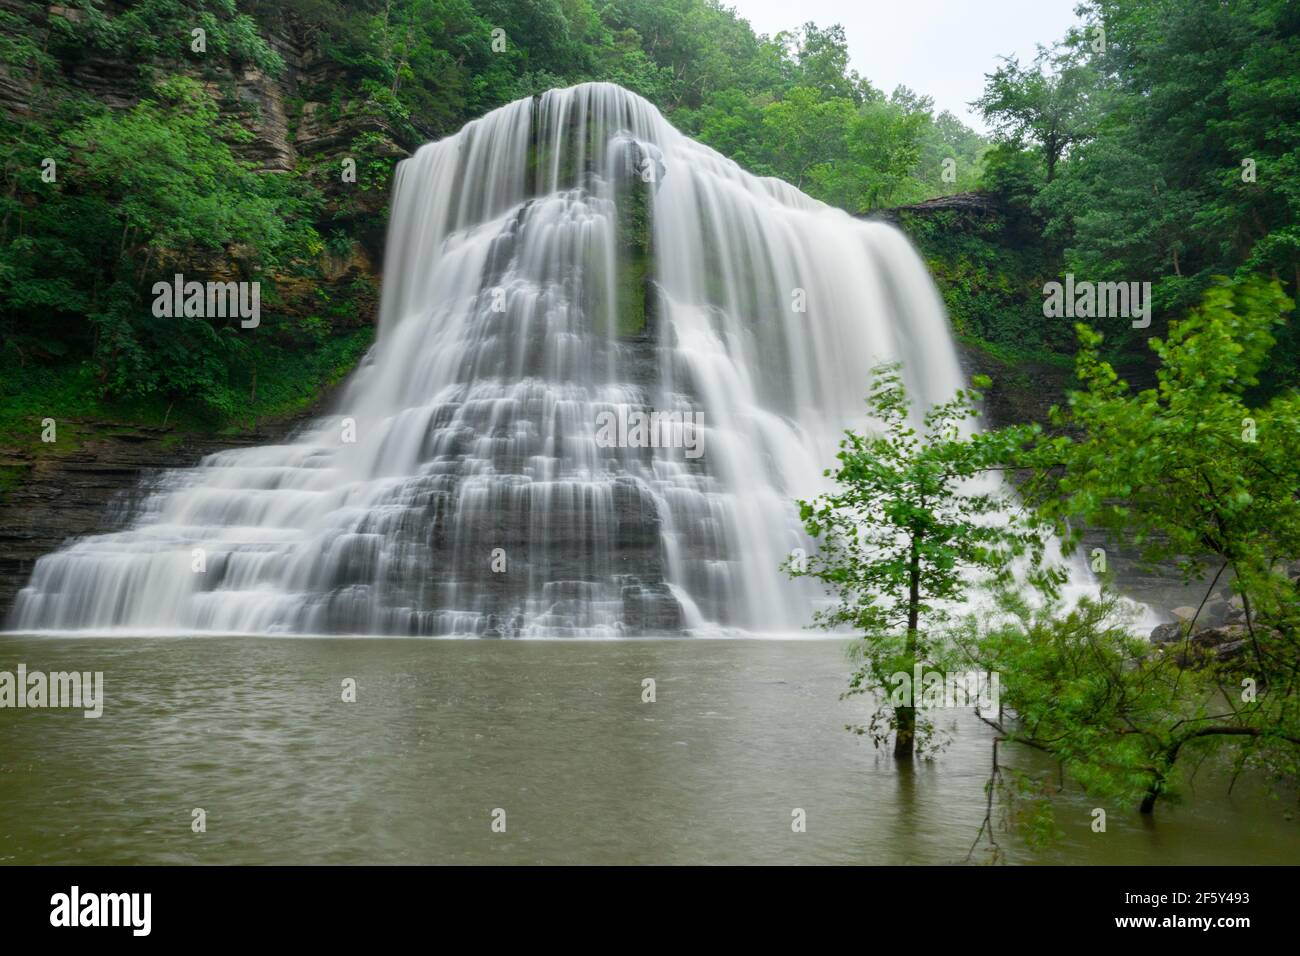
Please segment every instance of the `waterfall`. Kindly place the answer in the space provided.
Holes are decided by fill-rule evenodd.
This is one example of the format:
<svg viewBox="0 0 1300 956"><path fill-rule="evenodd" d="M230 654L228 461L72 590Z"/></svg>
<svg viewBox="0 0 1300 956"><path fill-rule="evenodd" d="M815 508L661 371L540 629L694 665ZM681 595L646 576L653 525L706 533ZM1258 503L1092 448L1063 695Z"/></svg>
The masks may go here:
<svg viewBox="0 0 1300 956"><path fill-rule="evenodd" d="M864 426L869 369L898 359L918 409L948 398L963 381L942 304L924 265L896 228L854 219L775 179L758 178L674 129L649 102L615 85L593 82L504 105L401 163L395 173L377 341L327 414L281 445L221 452L156 479L124 530L78 540L39 561L8 622L17 629L567 636L735 630L792 632L806 625L821 589L786 576L778 566L804 539L792 501L821 491L843 428Z"/></svg>

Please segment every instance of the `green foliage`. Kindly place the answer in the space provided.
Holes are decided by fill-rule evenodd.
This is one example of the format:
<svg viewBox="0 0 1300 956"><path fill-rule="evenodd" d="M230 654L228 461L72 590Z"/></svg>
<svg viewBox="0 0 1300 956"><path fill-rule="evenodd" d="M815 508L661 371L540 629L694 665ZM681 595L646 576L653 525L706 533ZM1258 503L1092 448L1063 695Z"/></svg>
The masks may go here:
<svg viewBox="0 0 1300 956"><path fill-rule="evenodd" d="M1221 3L1170 4L1153 0L1090 0L1079 7L1085 23L1026 69L1012 62L990 75L980 104L1003 138L1003 154L985 165L985 186L1013 197L1018 207L1031 206L1049 242L1063 250L1063 269L1089 281L1151 281L1158 324L1187 312L1218 275L1259 275L1284 281L1293 297L1300 282L1300 122L1300 10L1287 0L1233 0ZM1280 337L1266 384L1278 388L1300 384L1300 335L1290 329ZM1024 146L1032 146L1045 160L1045 173L1037 183L1004 162ZM1137 336L1130 331L1111 345L1131 350Z"/></svg>
<svg viewBox="0 0 1300 956"><path fill-rule="evenodd" d="M920 139L922 130L929 121L929 113L909 111L892 102L878 100L863 105L847 122L844 134L845 156L841 159L820 162L812 168L813 192L826 201L857 214L923 197L924 192L913 174L921 155Z"/></svg>
<svg viewBox="0 0 1300 956"><path fill-rule="evenodd" d="M990 787L1001 786L1019 820L1038 840L1052 837L1051 785L1000 765L998 744L1021 744L1048 754L1066 777L1104 805L1123 804L1151 812L1159 800L1176 798L1190 763L1213 758L1293 784L1300 773L1300 563L1300 394L1293 392L1252 400L1285 314L1293 307L1276 284L1253 280L1215 285L1195 311L1150 345L1159 363L1156 386L1134 393L1100 354L1101 336L1082 325L1076 369L1082 387L1054 417L1055 435L1027 425L964 437L957 425L973 415L972 392L930 410L920 435L908 424L908 404L896 369L880 370L869 401L876 437L848 433L840 449L835 491L800 505L802 519L820 547L805 567L788 569L823 580L839 601L815 618L824 627L848 626L864 635L850 693L884 694L891 671L908 673L918 660L939 669L957 662L1002 676L999 708L980 716L997 730ZM1147 562L1176 563L1190 580L1230 580L1243 605L1234 643L1206 644L1185 634L1183 641L1158 647L1133 634L1130 606L1108 591L1067 606L1059 596L1062 572L1044 561L1046 528L1052 524L1070 549L1084 525L1110 532L1117 544L1136 545ZM881 702L867 729L878 741L893 730L897 744L915 731L924 742L932 732L923 715L892 702L892 715ZM979 478L984 472L1014 470L1025 476L1019 490L1028 515ZM976 590L987 591L992 602L954 622L951 610ZM992 845L992 796L984 830Z"/></svg>
<svg viewBox="0 0 1300 956"><path fill-rule="evenodd" d="M237 11L235 0L141 0L110 17L95 0L79 0L68 5L72 15L52 14L57 23L58 55L76 60L92 51L137 63L142 71L149 71L153 61L160 59L199 59L210 54L252 64L272 75L283 71L283 59L262 39L254 19ZM206 53L192 50L194 29L203 29Z"/></svg>
<svg viewBox="0 0 1300 956"><path fill-rule="evenodd" d="M1016 57L1006 59L1003 65L987 76L985 92L975 103L995 130L1013 144L1033 143L1041 154L1047 183L1053 180L1057 164L1070 148L1088 138L1097 119L1095 97L1089 95L1099 85L1095 69L1084 53L1067 47L1050 50L1041 48L1030 66L1021 66Z"/></svg>
<svg viewBox="0 0 1300 956"><path fill-rule="evenodd" d="M1242 706L1232 667L1184 668L1175 655L1156 653L1146 641L1133 635L1124 605L1111 593L1067 607L1051 601L1037 605L1003 593L999 615L979 620L970 617L954 634L954 641L983 668L1003 674L1000 715L986 715L1004 741L1028 746L1048 754L1071 781L1104 806L1153 808L1157 798L1177 798L1181 774L1179 757L1204 756L1229 745L1239 761L1248 753L1262 757L1264 748L1282 746L1276 756L1289 763L1287 733L1277 722L1283 709L1274 705L1283 695ZM1036 790L1038 782L1023 776L1004 780L1014 801Z"/></svg>
<svg viewBox="0 0 1300 956"><path fill-rule="evenodd" d="M1210 288L1201 306L1171 328L1167 340L1153 339L1150 345L1160 364L1155 387L1135 392L1100 355L1101 335L1080 324L1081 347L1075 365L1084 390L1072 394L1067 408L1055 411L1055 422L1079 437L1059 436L1044 446L1043 454L1065 470L1045 473L1044 505L1054 516L1079 518L1129 536L1149 561L1179 559L1190 576L1202 573L1206 554L1231 564L1239 576L1264 577L1277 561L1300 553L1300 396L1293 392L1274 395L1262 404L1252 404L1249 396L1272 352L1275 331L1293 306L1276 285L1253 280Z"/></svg>
<svg viewBox="0 0 1300 956"><path fill-rule="evenodd" d="M651 283L653 277L652 250L652 227L650 215L650 187L634 176L620 184L617 200L617 221L619 253L615 289L615 315L604 323L606 330L611 330L622 336L640 335L645 331L649 311L653 302ZM593 314L598 314L599 306L593 305Z"/></svg>
<svg viewBox="0 0 1300 956"><path fill-rule="evenodd" d="M971 191L977 188L988 148L987 139L967 127L949 111L943 111L933 117L932 122L921 124L920 145L921 154L914 170L915 178L923 185L920 199ZM928 98L915 99L917 106L916 110L928 114L932 108ZM945 178L945 165L948 161L953 164L953 179ZM891 96L891 100L902 100L899 89Z"/></svg>
<svg viewBox="0 0 1300 956"><path fill-rule="evenodd" d="M1237 651L1203 658L1183 644L1176 658L1161 656L1125 640L1087 605L1062 622L1020 614L1012 636L995 634L992 646L1003 666L1016 668L1017 715L1037 742L1070 765L1081 782L1115 793L1143 792L1147 810L1168 789L1178 756L1186 743L1211 748L1233 740L1255 764L1293 776L1300 742L1300 705L1294 676L1300 672L1300 587L1288 579L1289 563L1300 556L1300 396L1292 391L1253 405L1249 396L1274 346L1274 331L1292 305L1276 285L1253 281L1211 287L1200 306L1151 346L1160 363L1155 387L1135 393L1099 355L1100 335L1082 325L1077 370L1083 387L1053 419L1066 433L1042 440L1018 463L1034 469L1022 489L1041 515L1057 523L1069 547L1082 524L1107 530L1119 544L1136 546L1147 563L1177 563L1188 581L1210 579L1209 589L1230 577L1244 610ZM1037 674L1068 679L1071 684L1032 686ZM1246 677L1261 689L1256 700L1241 694ZM1038 641L1047 642L1042 662L1031 657ZM1173 667L1174 661L1196 664L1195 674ZM1075 699L1080 703L1076 714L1061 708Z"/></svg>
<svg viewBox="0 0 1300 956"><path fill-rule="evenodd" d="M393 165L386 138L374 131L366 131L353 138L349 153L357 162L357 184L362 191L376 190L384 193L388 190L393 170Z"/></svg>
<svg viewBox="0 0 1300 956"><path fill-rule="evenodd" d="M965 423L976 416L977 392L964 390L925 412L920 433L912 425L909 400L896 364L877 367L867 405L878 430L873 437L848 431L839 448L837 469L826 472L838 489L798 505L805 528L819 548L802 563L787 562L791 576L811 576L826 584L839 603L815 613L814 622L824 628L848 627L862 635L862 665L852 676L849 693L880 693L894 673L911 673L916 662L934 662L942 629L950 618L950 607L966 598L977 575L992 582L1007 580L1014 560L1022 557L1038 568L1046 539L1037 523L1019 509L987 475L1033 435L1032 427L968 435ZM873 717L870 730L877 743L893 731L897 756L911 756L915 736L923 745L931 738L929 725L917 722L916 707L904 705ZM1049 569L1035 573L1035 580L1050 591L1061 578Z"/></svg>
<svg viewBox="0 0 1300 956"><path fill-rule="evenodd" d="M27 20L7 11L0 11L0 64L12 68L31 68L43 71L55 68L57 61L47 52L38 35Z"/></svg>
<svg viewBox="0 0 1300 956"><path fill-rule="evenodd" d="M223 123L214 102L199 84L186 77L171 77L154 84L151 96L124 112L98 111L59 134L33 124L13 123L22 154L12 173L1 238L5 251L0 269L0 298L5 336L20 355L87 355L96 368L100 393L120 398L156 395L171 402L181 396L217 411L233 411L226 390L232 369L247 359L248 337L231 321L164 318L153 316L151 286L179 271L200 279L216 268L234 269L236 278L259 279L271 267L285 268L316 235L309 223L316 199L300 183L259 175L235 157L232 148L240 133ZM42 153L59 163L56 182L43 182L39 176Z"/></svg>
<svg viewBox="0 0 1300 956"><path fill-rule="evenodd" d="M680 111L674 117L686 130L756 174L780 177L817 198L857 214L973 187L983 140L946 112L934 117L931 101L900 86L888 99L847 67L847 42L841 27L822 30L807 23L798 33L783 34L757 48L751 77L769 73L771 84L756 86L751 79L713 93L699 108ZM952 178L944 179L945 161L951 161Z"/></svg>
<svg viewBox="0 0 1300 956"><path fill-rule="evenodd" d="M1027 236L1029 227L1001 203L991 212L947 210L933 212L902 211L899 221L919 249L939 287L957 338L1012 366L1028 361L1067 364L1074 339L1068 324L1043 320L1041 287L1054 276L1059 263L1048 246Z"/></svg>
<svg viewBox="0 0 1300 956"><path fill-rule="evenodd" d="M981 188L999 198L1009 211L1016 226L1022 229L1030 223L1032 205L1044 185L1044 173L1031 151L1004 143L993 147L984 154L980 182Z"/></svg>

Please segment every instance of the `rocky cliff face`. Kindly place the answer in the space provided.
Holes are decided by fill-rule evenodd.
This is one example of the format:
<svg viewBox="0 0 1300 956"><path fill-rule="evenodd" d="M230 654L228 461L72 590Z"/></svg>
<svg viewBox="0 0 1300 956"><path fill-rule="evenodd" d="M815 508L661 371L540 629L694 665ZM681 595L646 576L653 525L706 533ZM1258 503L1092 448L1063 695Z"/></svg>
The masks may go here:
<svg viewBox="0 0 1300 956"><path fill-rule="evenodd" d="M0 471L18 475L17 484L0 494L0 628L4 624L18 592L27 583L36 560L72 539L122 527L143 492L150 474L165 469L195 465L203 456L227 448L263 444L279 439L297 423L294 419L234 437L182 435L174 430L105 422L65 422L88 433L76 451L61 456L39 456L12 451L0 453Z"/></svg>

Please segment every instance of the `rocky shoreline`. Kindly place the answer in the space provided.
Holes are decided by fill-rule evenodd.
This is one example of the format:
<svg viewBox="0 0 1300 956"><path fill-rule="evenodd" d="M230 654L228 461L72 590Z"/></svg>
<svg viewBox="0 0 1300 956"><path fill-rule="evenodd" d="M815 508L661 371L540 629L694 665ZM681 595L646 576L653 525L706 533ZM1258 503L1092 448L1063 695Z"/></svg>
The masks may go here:
<svg viewBox="0 0 1300 956"><path fill-rule="evenodd" d="M1257 625L1253 611L1248 612L1242 597L1229 583L1217 586L1211 595L1194 605L1188 604L1172 608L1169 613L1173 620L1158 625L1150 632L1149 641L1158 652L1176 654L1180 666L1197 666L1217 662L1230 662L1243 657L1251 650L1253 631L1258 632L1263 625ZM1300 590L1300 560L1288 564L1286 575L1296 588Z"/></svg>

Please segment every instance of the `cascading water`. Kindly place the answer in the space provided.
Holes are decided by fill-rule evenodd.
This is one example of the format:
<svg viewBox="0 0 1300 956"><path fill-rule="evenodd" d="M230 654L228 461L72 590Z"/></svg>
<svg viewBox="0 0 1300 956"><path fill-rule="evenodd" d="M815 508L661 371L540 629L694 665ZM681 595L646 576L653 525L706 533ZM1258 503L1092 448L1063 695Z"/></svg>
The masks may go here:
<svg viewBox="0 0 1300 956"><path fill-rule="evenodd" d="M948 398L963 383L942 304L922 263L899 232L885 224L857 221L777 180L757 178L672 128L649 102L612 84L587 84L512 103L421 149L397 168L377 342L330 414L284 445L224 452L160 477L126 530L84 539L40 560L9 621L17 629L417 634L564 635L698 631L709 627L789 631L805 626L820 591L778 569L794 548L806 546L791 499L817 493L843 427L862 424L870 367L898 359L919 409ZM654 410L675 424L649 433L614 429L624 441L602 440L601 423L628 423Z"/></svg>

